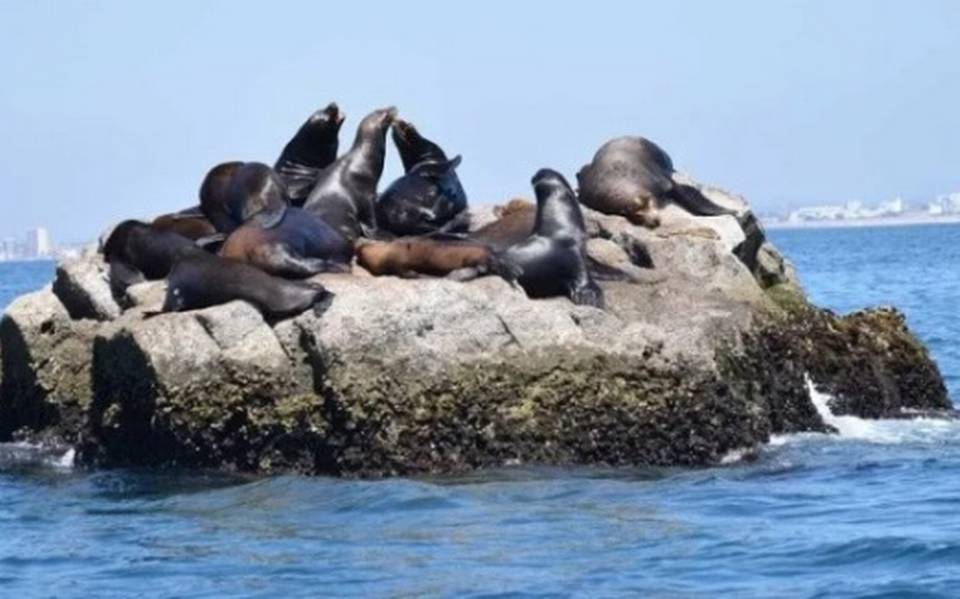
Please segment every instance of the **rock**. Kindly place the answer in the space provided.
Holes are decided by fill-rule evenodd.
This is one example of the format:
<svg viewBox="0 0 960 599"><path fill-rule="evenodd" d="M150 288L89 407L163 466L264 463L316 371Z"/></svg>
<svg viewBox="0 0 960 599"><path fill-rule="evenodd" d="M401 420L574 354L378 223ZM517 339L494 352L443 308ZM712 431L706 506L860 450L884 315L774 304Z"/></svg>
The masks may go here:
<svg viewBox="0 0 960 599"><path fill-rule="evenodd" d="M145 317L163 303L163 282L132 285L126 293L127 310L115 315L95 302L101 263L92 255L65 267L59 295L48 289L17 299L0 322L0 440L25 436L52 437L78 444L80 460L93 465L179 465L244 471L376 476L459 471L511 463L641 465L696 465L716 463L729 451L764 443L771 434L829 430L809 398L806 379L833 396L833 412L868 417L897 417L912 410L936 414L950 406L937 366L894 310L873 310L841 317L809 305L792 267L762 235L743 199L689 180L714 202L737 209L741 215L706 218L668 211L662 226L651 231L620 218L585 209L590 260L628 274L629 281L600 276L607 309L576 306L564 298L529 300L522 290L492 276L465 283L442 279L373 277L356 267L352 275L322 275L316 279L335 294L322 316L310 311L270 326L252 306L239 301L198 311Z"/></svg>
<svg viewBox="0 0 960 599"><path fill-rule="evenodd" d="M146 281L128 286L125 291L125 297L127 304L131 307L138 307L148 310L158 311L162 306L165 298L166 290L166 281Z"/></svg>
<svg viewBox="0 0 960 599"><path fill-rule="evenodd" d="M98 253L93 252L60 262L57 267L53 289L72 319L112 320L120 315L121 309L112 295L109 280L109 268Z"/></svg>
<svg viewBox="0 0 960 599"><path fill-rule="evenodd" d="M295 378L290 360L273 332L253 306L242 302L233 303L193 312L165 314L144 320L132 316L102 330L95 339L93 355L93 393L95 400L89 413L89 434L83 448L88 461L114 464L137 463L172 463L254 469L275 442L276 423L270 414L291 409L288 403L302 395L310 395L312 381ZM268 436L257 430L261 424L271 429Z"/></svg>
<svg viewBox="0 0 960 599"><path fill-rule="evenodd" d="M0 382L0 438L43 436L72 442L77 439L92 395L90 384L91 349L95 326L93 321L72 321L67 311L49 286L42 290L22 296L9 305L0 320L0 344L2 348L2 378Z"/></svg>

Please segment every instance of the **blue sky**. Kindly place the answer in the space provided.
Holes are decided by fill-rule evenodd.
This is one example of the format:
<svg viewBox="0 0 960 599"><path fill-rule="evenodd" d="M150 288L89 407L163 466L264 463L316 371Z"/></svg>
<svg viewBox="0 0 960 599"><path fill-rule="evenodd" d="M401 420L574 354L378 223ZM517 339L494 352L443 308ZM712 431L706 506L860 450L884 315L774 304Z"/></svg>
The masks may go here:
<svg viewBox="0 0 960 599"><path fill-rule="evenodd" d="M20 236L27 227L45 223L59 241L84 241L118 218L144 217L194 204L200 179L211 165L231 158L272 162L287 139L311 111L335 99L348 114L341 139L348 146L359 118L372 108L391 104L452 153L464 154L461 175L473 203L499 202L529 192L529 177L541 166L552 166L571 176L608 137L640 133L663 145L678 166L700 179L743 193L760 210L852 199L875 201L898 195L919 200L960 187L960 2L947 1L529 2L313 2L57 2L0 0L0 181L3 191L0 236ZM384 185L400 171L391 146Z"/></svg>

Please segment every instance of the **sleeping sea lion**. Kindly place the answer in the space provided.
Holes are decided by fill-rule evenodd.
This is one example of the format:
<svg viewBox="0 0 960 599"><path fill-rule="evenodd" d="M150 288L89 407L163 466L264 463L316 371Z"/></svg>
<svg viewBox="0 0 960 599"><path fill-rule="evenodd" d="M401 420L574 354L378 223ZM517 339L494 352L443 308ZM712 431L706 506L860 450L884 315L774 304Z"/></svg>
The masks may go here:
<svg viewBox="0 0 960 599"><path fill-rule="evenodd" d="M635 224L652 228L659 226L660 221L657 211L664 202L673 201L693 215L702 216L736 215L737 212L716 205L691 186L675 183L672 176L675 171L669 155L653 142L639 136L625 136L607 142L596 153L591 163L583 167L577 174L579 186L580 199L586 206L607 214L618 214L626 217Z"/></svg>

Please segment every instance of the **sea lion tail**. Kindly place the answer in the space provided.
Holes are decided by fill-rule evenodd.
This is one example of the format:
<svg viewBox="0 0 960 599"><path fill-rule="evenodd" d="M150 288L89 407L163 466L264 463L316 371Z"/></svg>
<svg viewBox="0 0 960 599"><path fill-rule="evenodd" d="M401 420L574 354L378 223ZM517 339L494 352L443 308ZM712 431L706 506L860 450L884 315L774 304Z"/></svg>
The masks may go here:
<svg viewBox="0 0 960 599"><path fill-rule="evenodd" d="M737 216L738 212L718 205L713 202L702 193L694 187L683 184L675 184L672 190L668 194L670 198L690 213L696 216L715 216L730 215Z"/></svg>

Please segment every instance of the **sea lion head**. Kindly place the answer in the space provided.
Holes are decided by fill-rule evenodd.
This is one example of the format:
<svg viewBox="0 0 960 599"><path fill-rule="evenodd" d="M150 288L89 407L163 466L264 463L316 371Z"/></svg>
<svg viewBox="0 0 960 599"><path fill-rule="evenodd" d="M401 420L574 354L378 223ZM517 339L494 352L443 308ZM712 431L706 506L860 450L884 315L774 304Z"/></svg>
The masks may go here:
<svg viewBox="0 0 960 599"><path fill-rule="evenodd" d="M186 303L183 290L177 283L172 283L168 286L161 312L167 313L184 311L186 307Z"/></svg>
<svg viewBox="0 0 960 599"><path fill-rule="evenodd" d="M392 133L394 143L399 153L406 173L411 171L416 165L426 163L444 163L448 162L446 154L437 144L423 137L412 123L401 119L396 119L393 124Z"/></svg>
<svg viewBox="0 0 960 599"><path fill-rule="evenodd" d="M335 102L331 102L324 108L313 113L302 126L296 137L298 144L303 150L308 151L313 148L315 152L318 147L334 144L333 153L330 162L336 158L336 146L340 129L346 117Z"/></svg>
<svg viewBox="0 0 960 599"><path fill-rule="evenodd" d="M381 135L385 135L386 131L394 121L397 115L397 109L392 106L376 110L364 117L359 126L358 134L366 136Z"/></svg>
<svg viewBox="0 0 960 599"><path fill-rule="evenodd" d="M552 169L546 168L542 168L532 177L531 182L534 188L537 197L538 205L552 193L558 190L572 193L572 189L566 179L558 172Z"/></svg>
<svg viewBox="0 0 960 599"><path fill-rule="evenodd" d="M231 161L216 165L206 174L200 187L199 195L201 210L204 215L219 232L228 233L238 226L229 215L227 204L228 191L234 174L244 163L240 161Z"/></svg>
<svg viewBox="0 0 960 599"><path fill-rule="evenodd" d="M556 237L560 236L571 237L581 242L584 238L585 224L575 193L563 175L553 169L545 168L538 171L531 180L537 199L537 210L534 230L536 234L551 237Z"/></svg>
<svg viewBox="0 0 960 599"><path fill-rule="evenodd" d="M266 164L251 161L238 168L231 180L228 191L227 205L231 218L238 223L244 223L253 220L261 227L268 228L275 226L283 217L289 205L288 193L284 182L274 170Z"/></svg>

